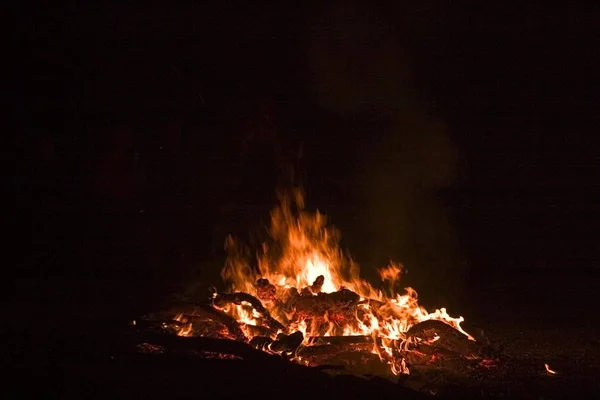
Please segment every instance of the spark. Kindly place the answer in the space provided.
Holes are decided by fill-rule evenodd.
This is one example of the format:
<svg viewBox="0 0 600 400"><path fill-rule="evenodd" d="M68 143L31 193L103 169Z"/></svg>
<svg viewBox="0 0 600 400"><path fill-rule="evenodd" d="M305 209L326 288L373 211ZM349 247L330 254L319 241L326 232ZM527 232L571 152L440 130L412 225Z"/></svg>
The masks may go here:
<svg viewBox="0 0 600 400"><path fill-rule="evenodd" d="M546 371L551 375L557 375L557 372L551 369L549 365L549 364L545 363L547 364L544 364Z"/></svg>

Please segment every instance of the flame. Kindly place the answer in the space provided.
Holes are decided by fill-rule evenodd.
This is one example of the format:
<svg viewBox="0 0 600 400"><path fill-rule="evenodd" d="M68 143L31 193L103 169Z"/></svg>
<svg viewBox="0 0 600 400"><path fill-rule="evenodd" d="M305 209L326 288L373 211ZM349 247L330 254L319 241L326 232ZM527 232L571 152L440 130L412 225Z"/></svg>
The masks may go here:
<svg viewBox="0 0 600 400"><path fill-rule="evenodd" d="M302 331L307 345L309 336L372 336L374 345L373 352L390 364L393 374L409 373L404 359L395 359L398 343L405 343L407 330L417 323L433 319L445 322L461 332L470 339L475 340L460 327L463 317L451 317L443 307L431 313L418 304L417 292L411 288L404 288L402 292L397 291L403 271L403 265L392 263L378 271L387 292L376 288L359 277L359 266L339 250L339 231L327 225L327 218L319 212L311 213L305 211L303 193L299 190L294 190L291 195L279 194L279 206L271 212L270 236L273 240L269 245L263 244L262 253L257 255L254 268L248 253L231 236L227 238L226 245L229 255L221 276L230 286L232 292L241 291L260 297L256 283L258 279L265 279L276 288L272 298L261 297L264 305L274 317L287 322L292 331ZM340 321L326 311L322 316L325 331L304 318L294 318L293 312L282 310L281 303L287 301L294 289L300 293L316 296L320 293L333 293L345 288L361 296L354 321ZM258 315L246 304L226 306L222 310L244 325L257 325Z"/></svg>
<svg viewBox="0 0 600 400"><path fill-rule="evenodd" d="M178 337L179 336L192 336L193 330L193 325L191 321L182 314L178 314L172 319L175 321L179 322L183 324L179 329L177 332Z"/></svg>

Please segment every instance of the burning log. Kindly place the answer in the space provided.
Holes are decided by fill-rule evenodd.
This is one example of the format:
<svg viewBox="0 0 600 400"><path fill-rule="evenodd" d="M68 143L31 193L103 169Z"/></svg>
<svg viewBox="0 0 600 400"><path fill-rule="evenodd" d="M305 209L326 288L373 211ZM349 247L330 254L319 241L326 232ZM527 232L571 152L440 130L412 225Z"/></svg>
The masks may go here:
<svg viewBox="0 0 600 400"><path fill-rule="evenodd" d="M250 345L258 349L279 354L284 353L287 355L292 355L301 344L304 338L302 332L297 331L290 335L279 334L275 340L268 337L263 337L259 336L255 337L250 341Z"/></svg>
<svg viewBox="0 0 600 400"><path fill-rule="evenodd" d="M224 335L220 332L223 325L209 318L205 315L185 314L181 314L182 319L185 321L193 321L194 335L201 336L205 336L223 338L227 338L227 334ZM260 336L270 336L274 334L273 330L267 327L258 325L244 324L239 324L240 329L251 337ZM173 328L170 330L177 332L185 327L185 323L174 321ZM166 323L163 323L163 328L171 327L170 322Z"/></svg>
<svg viewBox="0 0 600 400"><path fill-rule="evenodd" d="M324 356L329 357L342 352L370 352L373 348L373 343L365 342L325 344L304 346L300 347L296 353L297 357L301 358L316 357L320 357Z"/></svg>
<svg viewBox="0 0 600 400"><path fill-rule="evenodd" d="M300 347L296 353L297 360L303 364L314 367L320 367L334 373L351 374L362 376L371 376L375 375L394 380L394 374L390 369L389 362L382 360L380 356L372 351L373 343L361 343L338 345L324 345Z"/></svg>
<svg viewBox="0 0 600 400"><path fill-rule="evenodd" d="M320 293L321 290L324 283L324 277L323 275L319 275L315 280L311 286L310 288L312 292L313 293L317 294Z"/></svg>
<svg viewBox="0 0 600 400"><path fill-rule="evenodd" d="M481 360L469 358L459 353L447 349L424 344L420 344L403 354L407 362L413 370L417 370L421 372L440 370L451 371L455 374L468 374L480 364Z"/></svg>
<svg viewBox="0 0 600 400"><path fill-rule="evenodd" d="M184 353L209 352L218 354L235 356L247 360L252 360L258 362L268 362L272 361L273 356L256 349L244 342L236 340L208 338L206 337L185 337L148 332L138 332L136 335L131 337L133 348L137 348L139 343L149 344L159 349L164 353L166 351Z"/></svg>
<svg viewBox="0 0 600 400"><path fill-rule="evenodd" d="M241 328L246 332L247 332L248 336L253 337L259 336L270 337L274 335L275 333L272 329L262 326L258 325L244 324L240 324Z"/></svg>
<svg viewBox="0 0 600 400"><path fill-rule="evenodd" d="M276 294L277 290L275 285L271 284L268 279L264 278L259 278L256 283L257 295L259 299L266 301L277 301Z"/></svg>
<svg viewBox="0 0 600 400"><path fill-rule="evenodd" d="M328 358L341 353L348 353L355 352L372 354L375 347L381 347L385 339L379 338L374 338L370 336L317 336L308 338L308 344L298 349L297 356L303 358L315 359L324 357ZM390 340L386 344L394 348L400 348L401 340Z"/></svg>
<svg viewBox="0 0 600 400"><path fill-rule="evenodd" d="M411 337L418 338L420 342L424 342L436 349L445 349L454 353L457 353L465 357L476 357L480 354L481 348L479 343L468 339L465 335L444 322L436 320L427 320L412 326L407 332L407 337Z"/></svg>
<svg viewBox="0 0 600 400"><path fill-rule="evenodd" d="M192 316L197 317L204 317L208 319L212 320L221 324L226 328L228 332L233 338L237 340L246 341L246 337L236 320L228 315L216 309L209 305L201 304L196 304L196 307Z"/></svg>
<svg viewBox="0 0 600 400"><path fill-rule="evenodd" d="M353 336L312 336L308 338L308 344L311 345L325 345L323 344L332 345L357 344L368 343L373 344L373 337L369 336L351 335Z"/></svg>
<svg viewBox="0 0 600 400"><path fill-rule="evenodd" d="M359 295L347 289L343 288L339 291L331 293L320 293L317 295L300 295L290 296L289 305L295 308L298 317L307 319L314 318L322 318L327 314L331 320L345 320L353 317L356 306L360 299Z"/></svg>
<svg viewBox="0 0 600 400"><path fill-rule="evenodd" d="M231 337L230 331L222 323L200 316L184 316L185 317L189 317L189 321L191 321L191 327L188 327L188 334L182 336L202 336L223 339L227 339ZM186 326L177 334L179 335L186 330ZM241 331L246 332L246 329Z"/></svg>
<svg viewBox="0 0 600 400"><path fill-rule="evenodd" d="M170 332L176 332L183 328L185 324L179 321L173 320L151 320L141 319L133 322L131 325L141 329L153 330L158 331L164 329Z"/></svg>
<svg viewBox="0 0 600 400"><path fill-rule="evenodd" d="M262 317L270 328L286 332L287 328L271 316L269 312L262 304L259 299L247 293L241 292L234 293L222 293L217 295L214 300L215 305L221 307L229 303L239 305L245 302L249 303Z"/></svg>
<svg viewBox="0 0 600 400"><path fill-rule="evenodd" d="M301 293L302 296L308 296L314 294L319 294L321 291L325 280L323 275L319 275L312 284L313 285L304 288Z"/></svg>

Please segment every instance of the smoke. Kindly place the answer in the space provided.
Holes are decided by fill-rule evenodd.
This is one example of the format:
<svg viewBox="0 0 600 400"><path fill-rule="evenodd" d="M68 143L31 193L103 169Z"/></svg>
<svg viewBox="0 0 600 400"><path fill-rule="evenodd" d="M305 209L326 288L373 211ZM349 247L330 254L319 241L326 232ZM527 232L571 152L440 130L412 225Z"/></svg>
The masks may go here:
<svg viewBox="0 0 600 400"><path fill-rule="evenodd" d="M435 18L397 5L392 12L368 6L345 3L317 9L309 17L307 43L309 71L309 85L315 102L321 107L341 116L357 116L366 111L375 112L383 121L381 131L374 135L365 134L364 147L364 175L356 183L357 192L366 208L358 217L360 221L358 229L365 234L366 259L359 260L365 271L383 265L391 259L403 263L408 271L405 281L434 302L447 301L459 294L464 273L458 254L455 234L443 205L437 200L440 190L451 185L455 177L457 150L444 130L443 123L428 115L420 98L419 84L414 77L415 63L412 59L414 47L424 43L414 32L424 32L435 22Z"/></svg>
<svg viewBox="0 0 600 400"><path fill-rule="evenodd" d="M313 13L308 24L308 46L309 68L311 72L311 82L317 103L322 106L343 113L354 112L372 105L389 110L397 109L405 102L409 69L408 56L399 42L396 30L370 7L353 5L349 3L337 6L323 7Z"/></svg>

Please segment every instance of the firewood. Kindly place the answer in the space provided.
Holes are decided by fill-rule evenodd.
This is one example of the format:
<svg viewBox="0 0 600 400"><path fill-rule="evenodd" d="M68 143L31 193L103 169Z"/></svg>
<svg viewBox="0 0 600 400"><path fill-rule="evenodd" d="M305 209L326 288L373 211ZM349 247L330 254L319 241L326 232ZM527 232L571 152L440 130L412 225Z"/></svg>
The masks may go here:
<svg viewBox="0 0 600 400"><path fill-rule="evenodd" d="M250 337L262 336L269 337L275 336L277 332L272 329L271 328L259 325L243 324L240 325L243 330L247 332Z"/></svg>
<svg viewBox="0 0 600 400"><path fill-rule="evenodd" d="M451 371L456 374L467 374L479 365L480 360L470 358L456 352L446 349L424 344L420 344L408 352L402 353L406 360L412 370L417 370L420 372L445 370L446 371Z"/></svg>
<svg viewBox="0 0 600 400"><path fill-rule="evenodd" d="M324 277L323 275L319 275L310 287L311 291L316 294L320 293L323 285L324 283Z"/></svg>
<svg viewBox="0 0 600 400"><path fill-rule="evenodd" d="M357 304L360 299L359 295L347 289L343 288L342 290L331 293L320 293L316 295L299 295L291 296L289 300L290 306L296 310L298 317L303 319L308 318L321 318L327 313L330 319L337 319L344 320L353 315Z"/></svg>
<svg viewBox="0 0 600 400"><path fill-rule="evenodd" d="M293 354L303 341L303 334L298 331L290 335L279 334L275 340L268 337L263 337L259 336L254 338L250 341L250 345L258 349L269 352L273 352L278 354L285 353L289 355Z"/></svg>
<svg viewBox="0 0 600 400"><path fill-rule="evenodd" d="M237 321L233 318L209 305L199 303L195 305L194 313L193 315L197 316L201 316L209 319L219 323L226 327L229 334L235 339L243 341L246 341L247 339L245 335L241 329Z"/></svg>
<svg viewBox="0 0 600 400"><path fill-rule="evenodd" d="M273 361L273 356L256 349L244 342L238 340L220 339L201 337L183 337L150 332L137 332L136 334L128 337L134 349L140 343L148 343L155 346L159 346L163 349L170 352L211 352L226 355L233 355L246 360L251 360L262 363Z"/></svg>
<svg viewBox="0 0 600 400"><path fill-rule="evenodd" d="M238 304L245 302L249 303L262 317L270 328L287 332L287 328L282 324L270 315L269 311L263 306L259 299L247 293L241 292L234 293L219 293L214 299L214 304L220 307L229 303Z"/></svg>
<svg viewBox="0 0 600 400"><path fill-rule="evenodd" d="M355 335L351 336L312 336L307 339L308 345L334 345L357 344L369 343L373 344L373 338L370 336L362 336Z"/></svg>
<svg viewBox="0 0 600 400"><path fill-rule="evenodd" d="M343 352L370 352L373 348L373 343L365 342L360 342L356 343L343 343L319 345L300 346L296 353L297 356L303 358L309 357L330 356Z"/></svg>
<svg viewBox="0 0 600 400"><path fill-rule="evenodd" d="M179 321L173 320L152 320L140 319L135 321L132 325L139 329L156 330L154 331L166 330L172 332L176 332L184 326L185 324Z"/></svg>
<svg viewBox="0 0 600 400"><path fill-rule="evenodd" d="M477 357L480 353L481 349L481 345L477 342L468 339L465 335L444 322L437 320L427 320L414 325L407 332L407 337L416 337L426 342L431 341L429 344L435 348L443 349L460 354L466 357ZM435 339L437 335L440 339Z"/></svg>
<svg viewBox="0 0 600 400"><path fill-rule="evenodd" d="M223 335L222 332L223 325L215 322L211 319L206 317L206 315L182 314L183 319L193 323L193 336L202 336L209 337L226 338L227 334ZM260 336L275 336L277 332L272 329L271 328L259 325L239 324L240 329L251 337ZM174 321L176 323L171 330L176 332L185 326L185 323ZM164 323L163 328L171 328L170 322L168 323Z"/></svg>
<svg viewBox="0 0 600 400"><path fill-rule="evenodd" d="M319 275L314 281L311 286L306 287L302 289L301 294L303 296L307 296L315 294L319 294L321 292L323 284L324 284L324 277L323 275Z"/></svg>
<svg viewBox="0 0 600 400"><path fill-rule="evenodd" d="M271 284L267 278L261 278L256 281L257 297L264 301L277 301L276 294L277 290L275 285Z"/></svg>
<svg viewBox="0 0 600 400"><path fill-rule="evenodd" d="M358 351L353 350L349 351L344 351L324 356L314 357L307 357L302 360L306 362L310 365L329 365L338 367L338 373L349 374L360 376L371 376L375 375L383 378L387 378L393 381L397 380L392 373L388 364L385 360L381 360L379 356L368 351ZM331 373L336 373L333 368L329 368Z"/></svg>
<svg viewBox="0 0 600 400"><path fill-rule="evenodd" d="M302 332L297 331L289 335L279 334L275 343L274 342L275 347L275 351L285 351L292 352L296 350L300 346L304 339Z"/></svg>

